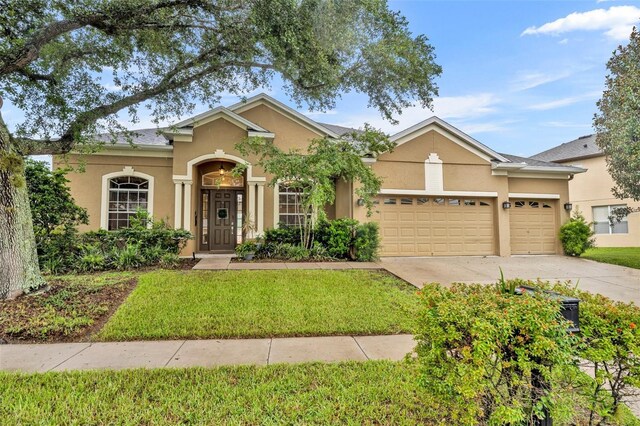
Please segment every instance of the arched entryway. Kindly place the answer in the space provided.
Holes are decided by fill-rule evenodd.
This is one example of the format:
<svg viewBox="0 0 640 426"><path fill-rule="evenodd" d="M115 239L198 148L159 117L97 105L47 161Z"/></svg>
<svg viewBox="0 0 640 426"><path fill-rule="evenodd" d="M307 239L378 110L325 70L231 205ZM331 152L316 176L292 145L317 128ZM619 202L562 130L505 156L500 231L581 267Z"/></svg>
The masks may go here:
<svg viewBox="0 0 640 426"><path fill-rule="evenodd" d="M232 172L237 163L221 159L206 162L197 166L197 183L199 196L197 211L197 251L214 252L229 252L234 250L235 246L243 242L243 230L246 214L245 175L235 176Z"/></svg>

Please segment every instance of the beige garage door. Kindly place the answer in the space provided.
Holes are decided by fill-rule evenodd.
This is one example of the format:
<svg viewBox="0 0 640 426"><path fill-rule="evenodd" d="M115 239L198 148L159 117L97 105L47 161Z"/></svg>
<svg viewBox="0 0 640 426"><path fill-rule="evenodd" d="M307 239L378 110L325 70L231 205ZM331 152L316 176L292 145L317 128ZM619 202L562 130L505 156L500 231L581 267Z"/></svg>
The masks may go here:
<svg viewBox="0 0 640 426"><path fill-rule="evenodd" d="M556 254L556 224L555 220L556 214L554 202L541 200L515 200L511 199L512 207L509 211L510 219L511 248L512 254Z"/></svg>
<svg viewBox="0 0 640 426"><path fill-rule="evenodd" d="M494 220L494 201L490 199L385 196L378 198L377 215L381 230L382 243L381 254L385 256L479 255L495 255Z"/></svg>

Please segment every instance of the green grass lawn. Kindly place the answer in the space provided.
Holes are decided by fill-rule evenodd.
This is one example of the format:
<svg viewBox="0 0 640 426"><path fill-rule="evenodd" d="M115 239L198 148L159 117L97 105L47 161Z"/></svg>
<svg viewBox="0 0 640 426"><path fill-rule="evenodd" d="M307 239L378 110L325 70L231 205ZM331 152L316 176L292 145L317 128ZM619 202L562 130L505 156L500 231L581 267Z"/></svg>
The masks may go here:
<svg viewBox="0 0 640 426"><path fill-rule="evenodd" d="M215 425L335 424L426 425L446 424L447 404L418 385L420 372L416 363L406 362L368 361L351 363L221 367L212 369L204 368L74 372L35 374L0 373L0 417L3 425L125 424L130 425L200 424ZM628 426L640 423L624 406L615 424ZM575 404L578 412L587 402L576 396ZM587 424L584 413L575 419L577 424Z"/></svg>
<svg viewBox="0 0 640 426"><path fill-rule="evenodd" d="M23 375L0 373L0 415L3 424L154 424L355 424L434 424L440 417L435 402L426 397L417 385L417 371L412 365L378 361L358 363L281 365L262 367L228 367L212 369L176 369L104 371Z"/></svg>
<svg viewBox="0 0 640 426"><path fill-rule="evenodd" d="M108 341L195 338L249 338L253 337L391 334L396 333L413 332L419 306L415 288L388 274L376 271L278 270L274 271L157 271L140 276L138 286L97 335L96 340Z"/></svg>
<svg viewBox="0 0 640 426"><path fill-rule="evenodd" d="M612 247L608 248L596 248L588 249L585 253L580 256L583 258L590 259L595 261L629 267L631 268L640 269L640 247Z"/></svg>

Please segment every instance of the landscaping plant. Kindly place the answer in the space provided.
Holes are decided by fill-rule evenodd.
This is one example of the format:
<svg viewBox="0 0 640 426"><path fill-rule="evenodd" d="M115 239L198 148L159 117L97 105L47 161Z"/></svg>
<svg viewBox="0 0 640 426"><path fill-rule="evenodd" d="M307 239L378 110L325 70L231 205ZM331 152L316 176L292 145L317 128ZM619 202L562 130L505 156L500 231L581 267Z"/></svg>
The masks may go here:
<svg viewBox="0 0 640 426"><path fill-rule="evenodd" d="M551 300L542 293L515 295L503 292L491 286L455 284L448 288L434 284L423 287L421 297L424 308L419 323L417 354L422 371L420 382L428 391L441 399L446 408L443 420L449 424L466 425L489 424L527 424L535 418L542 418L547 409L558 423L568 419L571 414L562 406L568 395L568 391L559 386L558 372L564 369L574 369L576 337L567 333L569 323L560 316L560 303Z"/></svg>
<svg viewBox="0 0 640 426"><path fill-rule="evenodd" d="M560 240L565 254L571 256L578 256L585 252L588 248L593 247L594 243L593 237L594 233L591 227L586 221L583 215L578 211L576 211L569 220L561 226L559 233Z"/></svg>

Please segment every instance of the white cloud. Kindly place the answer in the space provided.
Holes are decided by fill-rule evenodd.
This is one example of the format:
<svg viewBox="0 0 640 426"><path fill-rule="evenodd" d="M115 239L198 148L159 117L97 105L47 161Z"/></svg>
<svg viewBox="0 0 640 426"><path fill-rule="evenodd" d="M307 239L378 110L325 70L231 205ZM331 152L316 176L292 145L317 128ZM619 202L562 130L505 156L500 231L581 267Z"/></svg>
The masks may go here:
<svg viewBox="0 0 640 426"><path fill-rule="evenodd" d="M564 121L547 121L549 122L544 122L541 124L548 127L559 128L590 128L592 124L586 123L575 123Z"/></svg>
<svg viewBox="0 0 640 426"><path fill-rule="evenodd" d="M538 72L529 72L520 74L512 83L512 89L516 91L522 91L531 89L542 85L560 80L570 76L572 74L568 71L557 73L549 74Z"/></svg>
<svg viewBox="0 0 640 426"><path fill-rule="evenodd" d="M546 34L557 35L578 30L593 31L604 30L604 34L615 40L626 40L629 36L634 25L640 21L640 9L634 6L613 6L608 9L597 9L585 12L575 12L554 21L546 23L538 27L534 26L528 28L523 31L520 36Z"/></svg>
<svg viewBox="0 0 640 426"><path fill-rule="evenodd" d="M591 92L586 94L578 96L567 97L551 101L535 104L528 106L528 109L542 111L560 108L584 101L594 101L599 98L602 94L602 92Z"/></svg>
<svg viewBox="0 0 640 426"><path fill-rule="evenodd" d="M341 114L342 122L332 122L338 125L360 128L365 122L390 134L396 133L435 115L448 121L460 121L475 119L494 112L500 101L493 93L479 93L470 95L445 97L435 98L434 103L434 111L416 106L405 109L401 115L396 117L400 124L394 125L380 117L379 112L369 108L368 114L349 115Z"/></svg>
<svg viewBox="0 0 640 426"><path fill-rule="evenodd" d="M563 45L564 45L568 44L569 40L568 38L565 38L561 40L557 43Z"/></svg>

